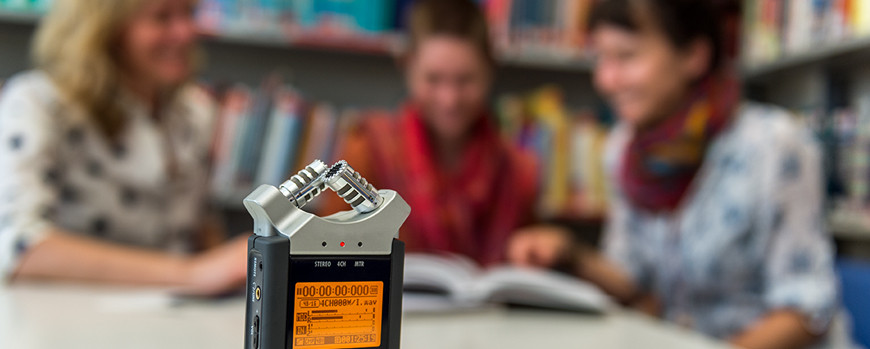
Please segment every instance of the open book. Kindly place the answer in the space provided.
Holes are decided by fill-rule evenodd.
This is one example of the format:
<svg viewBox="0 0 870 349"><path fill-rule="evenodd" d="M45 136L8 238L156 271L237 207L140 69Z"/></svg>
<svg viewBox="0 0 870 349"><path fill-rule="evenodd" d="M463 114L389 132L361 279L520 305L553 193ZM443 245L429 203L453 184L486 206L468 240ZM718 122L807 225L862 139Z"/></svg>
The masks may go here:
<svg viewBox="0 0 870 349"><path fill-rule="evenodd" d="M596 313L604 312L611 304L611 300L593 285L566 275L545 270L530 269L510 266L500 266L483 270L469 259L461 256L451 255L408 254L405 259L404 289L405 293L405 309L410 312L461 308L474 308L492 304L504 304L572 311Z"/></svg>

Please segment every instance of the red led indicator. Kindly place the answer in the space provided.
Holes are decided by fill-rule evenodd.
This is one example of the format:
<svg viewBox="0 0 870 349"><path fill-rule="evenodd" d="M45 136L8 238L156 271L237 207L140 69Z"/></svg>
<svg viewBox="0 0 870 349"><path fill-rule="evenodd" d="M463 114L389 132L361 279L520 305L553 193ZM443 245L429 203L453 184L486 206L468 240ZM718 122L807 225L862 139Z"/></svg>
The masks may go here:
<svg viewBox="0 0 870 349"><path fill-rule="evenodd" d="M345 245L345 242L341 242L340 245L342 247L346 246Z"/></svg>

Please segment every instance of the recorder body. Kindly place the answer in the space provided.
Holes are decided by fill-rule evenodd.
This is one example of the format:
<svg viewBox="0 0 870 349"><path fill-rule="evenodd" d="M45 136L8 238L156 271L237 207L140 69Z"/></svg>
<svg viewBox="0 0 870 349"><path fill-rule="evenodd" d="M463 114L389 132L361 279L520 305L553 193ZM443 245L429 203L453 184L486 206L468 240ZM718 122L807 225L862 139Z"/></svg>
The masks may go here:
<svg viewBox="0 0 870 349"><path fill-rule="evenodd" d="M411 211L409 206L395 191L375 190L358 175L347 177L348 181L335 180L336 166L345 166L351 175L356 173L342 162L326 170L324 164L315 162L279 188L267 185L260 186L243 201L254 220L254 233L249 240L245 347L252 349L304 349L399 348L401 319L404 243L398 240L398 230ZM320 218L299 208L326 187L335 189L355 209Z"/></svg>

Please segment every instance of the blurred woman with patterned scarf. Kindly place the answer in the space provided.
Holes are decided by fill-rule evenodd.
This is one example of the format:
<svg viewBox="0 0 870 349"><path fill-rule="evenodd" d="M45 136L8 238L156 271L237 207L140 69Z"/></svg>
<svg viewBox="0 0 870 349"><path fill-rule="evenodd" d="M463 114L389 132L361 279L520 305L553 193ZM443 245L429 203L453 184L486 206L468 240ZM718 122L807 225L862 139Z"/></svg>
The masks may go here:
<svg viewBox="0 0 870 349"><path fill-rule="evenodd" d="M548 267L564 262L572 265L577 275L594 283L626 305L637 307L664 319L745 348L804 348L818 346L843 347L847 337L838 318L838 285L833 265L834 250L824 225L821 155L811 133L780 108L740 101L739 86L723 62L721 23L710 1L682 0L610 0L599 2L590 23L591 34L597 54L594 83L621 120L609 138L605 159L611 191L608 229L605 233L603 254L571 244L570 235L555 228L531 228L516 234L510 245L509 259L517 264Z"/></svg>

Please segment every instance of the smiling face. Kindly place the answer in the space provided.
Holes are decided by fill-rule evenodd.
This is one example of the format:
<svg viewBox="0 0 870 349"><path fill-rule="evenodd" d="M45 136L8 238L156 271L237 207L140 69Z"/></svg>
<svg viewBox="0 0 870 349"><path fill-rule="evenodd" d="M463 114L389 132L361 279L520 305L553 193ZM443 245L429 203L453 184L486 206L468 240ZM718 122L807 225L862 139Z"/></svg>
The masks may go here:
<svg viewBox="0 0 870 349"><path fill-rule="evenodd" d="M677 48L660 32L650 28L645 28L632 31L611 24L601 24L592 31L593 44L597 53L597 60L594 72L594 82L598 91L604 96L621 120L637 128L644 128L672 114L679 108L691 86L707 72L709 66L710 46L707 41L698 40L685 48Z"/></svg>
<svg viewBox="0 0 870 349"><path fill-rule="evenodd" d="M459 139L467 134L482 114L490 88L490 67L478 48L470 41L455 37L442 35L424 38L409 56L406 75L412 101L420 107L424 121L433 133L444 139Z"/></svg>
<svg viewBox="0 0 870 349"><path fill-rule="evenodd" d="M197 33L194 18L194 2L187 0L158 0L145 2L141 10L135 13L125 25L120 38L120 50L119 54L122 68L134 79L146 80L154 85L162 87L177 85L185 81L192 74L194 53Z"/></svg>

